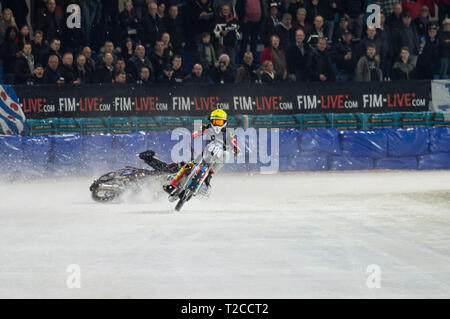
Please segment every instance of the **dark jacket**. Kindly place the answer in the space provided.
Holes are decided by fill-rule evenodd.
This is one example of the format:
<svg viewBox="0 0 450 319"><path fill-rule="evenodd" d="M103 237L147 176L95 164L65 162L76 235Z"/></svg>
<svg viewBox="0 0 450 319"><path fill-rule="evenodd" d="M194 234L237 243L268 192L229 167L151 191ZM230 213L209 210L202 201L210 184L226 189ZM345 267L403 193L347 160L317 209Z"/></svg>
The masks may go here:
<svg viewBox="0 0 450 319"><path fill-rule="evenodd" d="M153 76L154 72L151 61L146 57L144 57L144 61L142 61L136 56L134 56L126 62L126 71L131 77L131 81L136 81L141 78L140 77L140 70L144 67L145 67L149 68L151 76L152 74Z"/></svg>
<svg viewBox="0 0 450 319"><path fill-rule="evenodd" d="M229 67L224 71L223 71L218 67L214 67L211 72L211 79L215 84L219 84L234 83L235 81L235 75L233 70Z"/></svg>
<svg viewBox="0 0 450 319"><path fill-rule="evenodd" d="M176 54L181 54L183 49L182 48L182 43L185 42L184 31L181 19L178 17L175 19L170 18L169 16L165 16L163 19L163 23L166 30L170 35L170 38L172 43L174 47L174 50Z"/></svg>
<svg viewBox="0 0 450 319"><path fill-rule="evenodd" d="M35 62L38 62L42 64L42 65L46 65L48 61L49 60L46 61L48 51L48 47L45 43L37 44L33 41L31 42L32 46L32 51L35 58Z"/></svg>
<svg viewBox="0 0 450 319"><path fill-rule="evenodd" d="M292 44L294 38L295 40L294 28L287 29L281 24L275 28L275 34L279 37L280 41L280 47L285 50L287 50Z"/></svg>
<svg viewBox="0 0 450 319"><path fill-rule="evenodd" d="M279 83L281 80L281 79L278 75L274 74L274 78L273 78L268 74L266 72L262 72L260 78L261 78L261 82L264 83L271 84L275 83Z"/></svg>
<svg viewBox="0 0 450 319"><path fill-rule="evenodd" d="M349 72L355 70L357 62L358 62L359 54L357 49L357 45L352 41L349 45L343 41L336 44L334 48L332 56L338 70L344 70ZM347 53L351 53L351 59L347 60L344 58Z"/></svg>
<svg viewBox="0 0 450 319"><path fill-rule="evenodd" d="M44 77L43 75L44 83L47 84L56 84L59 78L59 74L58 69L55 71L50 68L47 66L44 71Z"/></svg>
<svg viewBox="0 0 450 319"><path fill-rule="evenodd" d="M97 69L95 75L95 82L98 83L113 83L113 78L114 68L113 68L110 70L108 69L104 63L102 63Z"/></svg>
<svg viewBox="0 0 450 319"><path fill-rule="evenodd" d="M19 57L16 62L14 71L15 75L15 84L26 84L28 79L32 76L32 72L29 67L28 60L23 56ZM34 68L34 63L33 65L33 70Z"/></svg>
<svg viewBox="0 0 450 319"><path fill-rule="evenodd" d="M215 63L217 60L217 58L214 47L211 43L205 45L202 41L197 47L196 57L195 60L202 65L205 70L208 70L213 68ZM206 58L206 51L208 48L211 49L211 55L212 61L208 62Z"/></svg>
<svg viewBox="0 0 450 319"><path fill-rule="evenodd" d="M325 75L327 79L326 81L335 81L335 75L332 66L330 57L327 51L320 51L316 49L311 52L308 58L307 64L308 76L311 81L321 81L319 75L321 74Z"/></svg>
<svg viewBox="0 0 450 319"><path fill-rule="evenodd" d="M0 48L0 57L3 61L3 73L7 74L11 74L14 73L15 65L17 59L16 54L19 50L19 46L17 40L10 39L8 35L12 27L9 27L6 31L5 37L5 41L2 44Z"/></svg>
<svg viewBox="0 0 450 319"><path fill-rule="evenodd" d="M84 84L88 84L93 82L93 72L87 66L87 64L86 63L84 70L81 70L76 67L75 68L75 75L77 79L80 79L81 83Z"/></svg>
<svg viewBox="0 0 450 319"><path fill-rule="evenodd" d="M165 28L160 18L156 15L155 19L147 13L143 17L140 24L139 38L144 46L148 45L153 47L155 43L160 37L165 30Z"/></svg>
<svg viewBox="0 0 450 319"><path fill-rule="evenodd" d="M51 13L47 10L41 14L37 19L37 21L35 29L43 31L45 40L49 41L55 38L62 39L61 22L55 12Z"/></svg>
<svg viewBox="0 0 450 319"><path fill-rule="evenodd" d="M439 36L439 54L441 58L449 58L450 56L450 32L442 32Z"/></svg>
<svg viewBox="0 0 450 319"><path fill-rule="evenodd" d="M212 33L214 26L214 12L213 8L212 1L208 1L205 5L200 0L196 0L192 2L191 13L191 25L193 32L200 34L204 32ZM200 18L200 14L205 11L208 15L207 18Z"/></svg>
<svg viewBox="0 0 450 319"><path fill-rule="evenodd" d="M358 18L360 14L364 14L367 6L367 1L365 0L341 0L341 13L344 14L342 13L348 14L350 18Z"/></svg>
<svg viewBox="0 0 450 319"><path fill-rule="evenodd" d="M198 77L192 73L186 78L185 82L188 83L196 83L205 84L209 83L209 79L206 75L205 77L205 73L203 72L201 77Z"/></svg>
<svg viewBox="0 0 450 319"><path fill-rule="evenodd" d="M419 50L419 42L417 30L415 25L411 23L409 27L403 26L395 31L394 42L394 56L398 56L400 52L401 47L405 46L409 48L411 55L417 55Z"/></svg>
<svg viewBox="0 0 450 319"><path fill-rule="evenodd" d="M175 80L175 82L180 83L184 82L189 75L188 71L182 67L180 69L176 70L174 69L173 77Z"/></svg>
<svg viewBox="0 0 450 319"><path fill-rule="evenodd" d="M72 84L77 78L76 74L72 66L62 65L59 68L59 76L60 78L64 78L64 83L67 84Z"/></svg>
<svg viewBox="0 0 450 319"><path fill-rule="evenodd" d="M300 49L296 44L292 45L287 51L286 57L287 61L287 66L288 74L294 74L298 77L306 78L306 66L307 60L310 50L309 46L303 41L303 49L304 47L303 54Z"/></svg>
<svg viewBox="0 0 450 319"><path fill-rule="evenodd" d="M398 61L394 63L392 70L392 79L395 80L407 80L416 79L417 75L416 70L413 64L409 62L405 64L401 61Z"/></svg>
<svg viewBox="0 0 450 319"><path fill-rule="evenodd" d="M321 15L324 19L325 20L333 20L334 18L334 10L331 6L332 1L330 0L320 0L318 4L315 6L313 5L311 0L308 0L305 7L307 12L307 16L309 21L314 21L314 19L317 15ZM296 17L296 12L293 16L292 14L293 19L297 18ZM336 2L338 1L333 1Z"/></svg>
<svg viewBox="0 0 450 319"><path fill-rule="evenodd" d="M129 12L125 9L120 13L119 17L121 33L121 39L124 40L129 36L135 39L137 38L137 34L133 35L128 33L129 31L133 29L137 32L139 27L139 22L138 17L134 9L133 9Z"/></svg>
<svg viewBox="0 0 450 319"><path fill-rule="evenodd" d="M235 83L240 84L252 84L257 83L260 81L258 73L256 68L254 64L250 65L246 64L242 64L237 70L236 72L236 76Z"/></svg>
<svg viewBox="0 0 450 319"><path fill-rule="evenodd" d="M439 42L436 37L433 42L429 40L431 39L427 39L424 47L421 54L419 55L416 66L417 74L419 79L433 79L433 67L439 63Z"/></svg>

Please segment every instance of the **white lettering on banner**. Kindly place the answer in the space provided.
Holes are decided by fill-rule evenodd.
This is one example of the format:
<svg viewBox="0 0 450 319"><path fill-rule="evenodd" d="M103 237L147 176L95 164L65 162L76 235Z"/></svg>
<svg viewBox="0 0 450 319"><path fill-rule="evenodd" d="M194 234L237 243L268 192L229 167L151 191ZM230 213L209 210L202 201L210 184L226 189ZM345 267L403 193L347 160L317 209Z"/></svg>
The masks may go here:
<svg viewBox="0 0 450 319"><path fill-rule="evenodd" d="M253 105L255 105L255 103L256 102L252 101L252 97L236 96L233 97L234 109L237 110L253 110Z"/></svg>
<svg viewBox="0 0 450 319"><path fill-rule="evenodd" d="M183 111L181 110L190 111L191 109L191 105L194 105L194 101L190 101L192 100L188 97L174 97L172 98L173 104L173 109L176 110Z"/></svg>
<svg viewBox="0 0 450 319"><path fill-rule="evenodd" d="M383 98L382 94L363 94L363 108L372 108L383 107Z"/></svg>
<svg viewBox="0 0 450 319"><path fill-rule="evenodd" d="M113 104L114 108L115 106L115 111L132 111L132 104L134 104L134 102L132 102L130 97L115 97Z"/></svg>
<svg viewBox="0 0 450 319"><path fill-rule="evenodd" d="M67 18L66 22L67 26L70 30L75 28L80 29L81 27L81 10L79 5L77 4L71 4L67 7L66 11L67 13L71 13Z"/></svg>
<svg viewBox="0 0 450 319"><path fill-rule="evenodd" d="M314 96L308 95L300 95L298 96L297 97L298 109L300 110L304 109L305 110L317 109L317 96L313 95Z"/></svg>
<svg viewBox="0 0 450 319"><path fill-rule="evenodd" d="M76 99L74 98L59 98L59 112L75 112L76 110Z"/></svg>

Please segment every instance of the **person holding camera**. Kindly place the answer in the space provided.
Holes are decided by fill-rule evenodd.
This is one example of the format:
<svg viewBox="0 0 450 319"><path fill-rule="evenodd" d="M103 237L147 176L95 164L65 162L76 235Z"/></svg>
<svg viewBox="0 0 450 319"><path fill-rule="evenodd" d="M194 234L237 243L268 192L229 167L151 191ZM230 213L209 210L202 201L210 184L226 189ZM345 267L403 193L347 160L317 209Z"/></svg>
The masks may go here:
<svg viewBox="0 0 450 319"><path fill-rule="evenodd" d="M211 79L215 84L219 84L234 83L235 79L235 75L233 70L230 65L230 58L227 54L223 54L219 57L218 61L212 71L211 75Z"/></svg>

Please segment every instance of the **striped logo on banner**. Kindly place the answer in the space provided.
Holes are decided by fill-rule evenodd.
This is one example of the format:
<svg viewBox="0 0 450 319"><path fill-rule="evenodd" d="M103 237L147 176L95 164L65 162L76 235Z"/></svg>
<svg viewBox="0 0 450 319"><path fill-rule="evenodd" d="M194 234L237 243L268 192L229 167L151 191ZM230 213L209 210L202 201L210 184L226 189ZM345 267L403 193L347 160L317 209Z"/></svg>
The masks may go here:
<svg viewBox="0 0 450 319"><path fill-rule="evenodd" d="M23 135L25 134L24 130L25 116L21 107L19 101L15 92L11 85L0 85L0 126L4 133L8 135Z"/></svg>

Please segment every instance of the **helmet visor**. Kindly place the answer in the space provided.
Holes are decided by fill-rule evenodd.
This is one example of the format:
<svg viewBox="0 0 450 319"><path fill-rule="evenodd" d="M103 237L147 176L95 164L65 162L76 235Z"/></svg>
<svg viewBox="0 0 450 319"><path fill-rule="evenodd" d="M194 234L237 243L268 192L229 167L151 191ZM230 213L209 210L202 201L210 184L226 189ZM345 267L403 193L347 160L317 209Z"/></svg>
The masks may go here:
<svg viewBox="0 0 450 319"><path fill-rule="evenodd" d="M213 125L218 126L223 126L225 124L225 120L221 119L212 119L211 122Z"/></svg>

